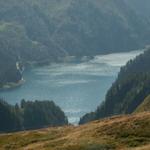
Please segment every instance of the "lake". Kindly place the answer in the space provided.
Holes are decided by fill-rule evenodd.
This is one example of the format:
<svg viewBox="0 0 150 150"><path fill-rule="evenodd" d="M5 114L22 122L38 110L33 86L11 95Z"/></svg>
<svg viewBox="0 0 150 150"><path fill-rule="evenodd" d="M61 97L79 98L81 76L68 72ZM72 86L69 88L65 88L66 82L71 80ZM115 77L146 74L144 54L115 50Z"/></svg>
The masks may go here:
<svg viewBox="0 0 150 150"><path fill-rule="evenodd" d="M54 63L48 66L40 67L36 67L31 69L24 72L24 79L26 80L25 84L20 87L13 89L5 91L0 91L0 97L5 99L8 103L14 104L22 99L31 100L52 100L64 111L68 118L70 123L77 124L81 116L88 112L94 111L101 102L105 99L105 95L107 91L115 80L119 71L121 66L125 65L127 61L133 58L141 53L141 51L133 51L126 53L116 53L112 54L95 56L92 60L88 60L83 62L77 63L65 62L67 63L57 63L59 64Z"/></svg>

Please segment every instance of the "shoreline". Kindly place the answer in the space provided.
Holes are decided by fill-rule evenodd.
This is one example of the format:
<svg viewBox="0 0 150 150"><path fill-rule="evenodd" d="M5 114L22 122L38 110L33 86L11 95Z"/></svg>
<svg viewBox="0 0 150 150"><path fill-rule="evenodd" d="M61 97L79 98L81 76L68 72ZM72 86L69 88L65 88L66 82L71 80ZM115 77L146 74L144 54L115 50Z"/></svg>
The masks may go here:
<svg viewBox="0 0 150 150"><path fill-rule="evenodd" d="M63 62L63 63L65 62L72 63L76 63L88 61L93 59L93 56L84 56L80 58L78 58L75 56L69 56L65 57L62 59L56 62L58 63ZM0 90L8 90L13 89L19 87L25 83L26 82L23 78L17 82L12 82L6 83L0 87ZM29 61L24 64L24 66L27 66L25 67L30 68L42 66L46 66L51 64L54 63L49 60L45 60L47 61L36 62L38 61ZM121 53L125 53L127 52L119 52L117 53L109 53L97 55L96 56L104 55L108 55ZM133 51L128 51L127 53L131 53L133 52L140 51L138 50L131 50ZM141 49L141 52L143 52L147 49L146 48L142 48L144 49Z"/></svg>
<svg viewBox="0 0 150 150"><path fill-rule="evenodd" d="M24 81L26 80L22 79L17 82L13 82L7 83L0 88L0 90L7 90L16 88L24 84L26 82Z"/></svg>

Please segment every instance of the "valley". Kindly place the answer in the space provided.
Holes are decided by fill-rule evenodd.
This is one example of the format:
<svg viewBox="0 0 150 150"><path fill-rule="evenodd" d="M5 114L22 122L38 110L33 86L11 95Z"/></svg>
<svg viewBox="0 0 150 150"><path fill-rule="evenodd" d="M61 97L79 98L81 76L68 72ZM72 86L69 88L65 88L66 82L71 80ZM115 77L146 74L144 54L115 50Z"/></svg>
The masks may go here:
<svg viewBox="0 0 150 150"><path fill-rule="evenodd" d="M20 0L0 0L0 150L101 150L150 150L150 27L150 0Z"/></svg>
<svg viewBox="0 0 150 150"><path fill-rule="evenodd" d="M108 2L104 0L85 0L84 2L81 0L42 0L25 0L21 1L17 0L12 1L10 0L1 0L0 3L1 8L0 11L0 68L1 66L0 75L0 88L7 83L12 82L18 82L21 78L15 66L16 62L20 62L26 65L31 63L29 62L36 62L40 64L52 62L60 62L67 56L75 56L77 57L88 56L92 57L97 55L120 52L128 52L135 49L140 49L149 44L150 33L149 26L149 19L146 17L138 17L141 10L137 8L140 5L135 5L126 0L111 0Z"/></svg>
<svg viewBox="0 0 150 150"><path fill-rule="evenodd" d="M84 60L80 62L76 62L73 60L68 62L60 63L54 63L48 66L34 67L24 71L23 75L25 82L22 86L15 88L7 90L0 91L0 97L7 101L9 104L13 104L20 103L21 99L32 100L52 100L64 111L68 118L70 123L74 124L78 124L80 117L87 113L95 110L100 102L102 102L105 98L107 91L115 80L119 71L121 66L125 65L127 61L134 58L143 51L134 51L123 53L116 53L112 54L95 56L92 60Z"/></svg>

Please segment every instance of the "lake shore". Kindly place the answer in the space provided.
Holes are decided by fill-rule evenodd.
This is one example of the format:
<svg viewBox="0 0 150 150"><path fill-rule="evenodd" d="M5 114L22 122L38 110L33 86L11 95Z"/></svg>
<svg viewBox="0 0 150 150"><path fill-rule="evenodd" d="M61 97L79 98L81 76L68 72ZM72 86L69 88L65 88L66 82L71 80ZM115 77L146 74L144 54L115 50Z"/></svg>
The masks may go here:
<svg viewBox="0 0 150 150"><path fill-rule="evenodd" d="M7 90L11 89L16 88L24 84L26 82L24 81L26 80L22 79L17 82L11 82L7 83L0 88L0 90Z"/></svg>
<svg viewBox="0 0 150 150"><path fill-rule="evenodd" d="M123 66L128 60L132 59L137 56L141 52L134 52L136 51L128 53L118 53L106 55L102 55L96 56L91 60L87 60L87 58L80 62L75 60L76 59L71 58L67 61L60 63L50 63L50 65L41 65L43 66L35 65L25 65L25 71L23 72L23 76L26 82L23 86L19 87L20 83L14 86L14 84L11 84L10 89L2 90L0 93L0 97L4 98L7 102L13 105L20 102L21 99L30 100L53 100L56 104L62 108L66 115L69 119L69 123L77 125L80 117L87 113L95 110L98 104L102 102L105 98L106 93L116 78L121 66Z"/></svg>

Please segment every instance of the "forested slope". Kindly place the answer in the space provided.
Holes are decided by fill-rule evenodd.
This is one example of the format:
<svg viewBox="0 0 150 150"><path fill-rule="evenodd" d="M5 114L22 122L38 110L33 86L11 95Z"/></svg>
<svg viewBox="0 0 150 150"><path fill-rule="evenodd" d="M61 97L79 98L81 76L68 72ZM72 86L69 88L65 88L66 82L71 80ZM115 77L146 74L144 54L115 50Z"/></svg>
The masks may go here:
<svg viewBox="0 0 150 150"><path fill-rule="evenodd" d="M1 66L0 75L0 84L3 84L7 82L15 82L21 78L18 77L15 65L17 60L25 63L30 61L35 62L46 63L44 62L58 61L62 60L65 56L72 55L79 56L79 57L87 55L91 56L103 53L119 52L132 50L142 48L149 43L150 32L148 19L144 17L140 17L130 3L125 3L125 0L108 0L110 1L102 0L39 0L6 0L1 0L0 3L1 8L0 13L0 62ZM6 57L7 63L3 60L3 56ZM7 75L6 79L2 79ZM10 77L14 75L14 79Z"/></svg>
<svg viewBox="0 0 150 150"><path fill-rule="evenodd" d="M68 53L71 55L94 55L98 53L102 53L118 51L123 51L136 49L149 43L147 39L150 35L148 35L149 28L148 27L149 25L147 20L140 17L135 13L137 12L133 10L131 5L123 1L115 0L111 0L107 1L103 0L92 0L94 1L86 0L85 1L79 0L50 0L52 1L44 0L19 1L17 0L13 1L8 0L8 1L1 0L0 4L2 9L0 11L0 21L7 22L15 22L24 27L27 37L31 40L36 41L47 47L50 53L53 57L57 55L64 55L60 53Z"/></svg>
<svg viewBox="0 0 150 150"><path fill-rule="evenodd" d="M148 27L149 25L146 19L139 17L129 4L123 1L115 0L104 1L106 0L95 0L91 1L89 0L82 1L84 0L51 0L53 1L43 0L45 1L39 0L25 1L19 2L16 0L12 3L13 2L7 1L7 2L2 0L0 5L4 8L1 10L2 20L6 21L13 21L18 22L25 27L28 37L33 40L41 43L47 46L49 50L51 55L61 55L65 50L65 53L69 53L71 55L93 55L98 53L102 53L118 51L123 51L136 49L149 43L147 39L149 37L148 33L149 29Z"/></svg>
<svg viewBox="0 0 150 150"><path fill-rule="evenodd" d="M68 122L67 118L62 110L57 106L56 106L54 102L50 101L34 101L34 102L22 100L20 105L16 104L15 106L10 105L4 101L2 100L0 100L0 132L12 132L16 131L33 129L37 129L50 126L55 126L66 125L69 123Z"/></svg>
<svg viewBox="0 0 150 150"><path fill-rule="evenodd" d="M126 66L122 67L117 79L113 84L111 88L108 91L106 95L105 101L99 106L95 112L87 114L81 118L80 122L81 124L86 122L100 118L102 118L118 114L128 114L134 112L136 108L140 105L149 94L150 92L150 50L148 50L139 56L134 60L129 61Z"/></svg>

